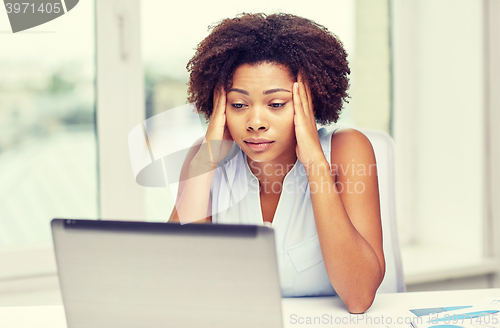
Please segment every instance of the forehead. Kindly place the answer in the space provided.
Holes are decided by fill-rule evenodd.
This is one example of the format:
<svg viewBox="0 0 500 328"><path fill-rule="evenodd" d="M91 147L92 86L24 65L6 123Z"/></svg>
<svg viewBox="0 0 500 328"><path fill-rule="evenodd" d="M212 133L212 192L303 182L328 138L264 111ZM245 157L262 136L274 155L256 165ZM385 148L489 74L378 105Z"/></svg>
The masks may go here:
<svg viewBox="0 0 500 328"><path fill-rule="evenodd" d="M241 84L252 84L265 86L263 84L292 84L294 80L291 75L290 69L285 65L274 63L261 63L257 64L242 64L233 72L233 86Z"/></svg>

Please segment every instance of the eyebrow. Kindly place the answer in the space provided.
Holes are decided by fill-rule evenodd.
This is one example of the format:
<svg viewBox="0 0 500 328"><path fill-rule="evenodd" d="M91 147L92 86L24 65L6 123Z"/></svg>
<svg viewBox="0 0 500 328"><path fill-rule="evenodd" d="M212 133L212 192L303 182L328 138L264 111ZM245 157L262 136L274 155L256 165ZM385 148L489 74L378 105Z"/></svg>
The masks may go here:
<svg viewBox="0 0 500 328"><path fill-rule="evenodd" d="M276 89L272 89L264 91L263 94L266 95L273 93L280 92L292 92L290 91L285 89L279 88L274 88ZM249 95L249 92L241 89L233 88L231 89L230 89L228 93L232 91L238 92L243 94L245 95Z"/></svg>
<svg viewBox="0 0 500 328"><path fill-rule="evenodd" d="M273 93L280 92L292 92L290 91L285 89L279 88L274 88L276 89L272 89L264 91L263 94L266 95Z"/></svg>
<svg viewBox="0 0 500 328"><path fill-rule="evenodd" d="M241 89L231 88L228 92L228 93L232 91L238 92L246 95L249 95L249 92Z"/></svg>

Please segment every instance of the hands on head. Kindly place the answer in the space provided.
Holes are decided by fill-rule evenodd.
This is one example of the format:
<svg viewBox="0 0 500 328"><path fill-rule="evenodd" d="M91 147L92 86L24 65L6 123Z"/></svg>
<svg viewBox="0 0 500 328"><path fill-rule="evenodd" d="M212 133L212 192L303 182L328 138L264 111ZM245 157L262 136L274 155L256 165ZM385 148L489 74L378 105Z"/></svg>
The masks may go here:
<svg viewBox="0 0 500 328"><path fill-rule="evenodd" d="M305 164L308 160L313 158L318 154L322 152L317 131L315 115L312 99L312 94L309 85L304 80L303 75L299 73L297 79L292 88L294 111L294 120L297 143L296 150L297 156L301 162ZM226 90L221 86L215 87L213 98L213 109L205 137L204 146L200 148L199 154L205 163L209 163L208 168L215 169L219 162L223 160L229 152L233 144L233 139L228 129L226 112L227 102Z"/></svg>
<svg viewBox="0 0 500 328"><path fill-rule="evenodd" d="M226 115L226 92L221 85L214 90L213 103L213 109L203 143L196 156L198 161L204 164L213 171L219 163L219 162L223 160L229 152L233 144L233 140L228 129Z"/></svg>
<svg viewBox="0 0 500 328"><path fill-rule="evenodd" d="M317 157L321 158L323 154L317 131L316 120L312 100L312 94L310 90L309 85L305 82L301 73L299 73L297 80L293 86L294 119L296 138L297 140L296 153L299 160L304 166L308 165L311 160Z"/></svg>
<svg viewBox="0 0 500 328"><path fill-rule="evenodd" d="M225 89L222 86L215 89L214 92L213 110L212 114L210 118L209 128L207 130L207 136L211 129L210 133L214 132L216 137L222 137L214 140L222 140L233 141L228 129L226 115L226 102L227 98ZM220 134L222 130L222 135Z"/></svg>

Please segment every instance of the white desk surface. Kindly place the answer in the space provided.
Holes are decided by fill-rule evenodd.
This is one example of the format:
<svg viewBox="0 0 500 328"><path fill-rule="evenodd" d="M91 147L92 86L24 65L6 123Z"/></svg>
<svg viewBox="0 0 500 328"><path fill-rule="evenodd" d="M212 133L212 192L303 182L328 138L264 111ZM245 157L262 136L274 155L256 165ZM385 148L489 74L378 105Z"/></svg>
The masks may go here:
<svg viewBox="0 0 500 328"><path fill-rule="evenodd" d="M364 315L366 319L360 319L356 326L363 327L367 326L385 328L386 324L379 323L367 324L370 316L374 321L382 316L395 318L401 314L401 310L432 307L472 305L485 297L500 297L500 288L492 289L453 291L421 292L390 294L378 294L372 306ZM338 297L312 297L310 298L291 298L283 299L282 305L283 309L284 327L321 327L345 325L351 317L343 303ZM62 306L36 306L34 307L0 307L0 327L11 328L66 328L64 310ZM306 324L307 317L318 317L323 318L324 314L328 316L333 323ZM335 324L334 320L344 320L344 324ZM304 321L301 325L299 322L301 317ZM390 327L395 327L394 322Z"/></svg>

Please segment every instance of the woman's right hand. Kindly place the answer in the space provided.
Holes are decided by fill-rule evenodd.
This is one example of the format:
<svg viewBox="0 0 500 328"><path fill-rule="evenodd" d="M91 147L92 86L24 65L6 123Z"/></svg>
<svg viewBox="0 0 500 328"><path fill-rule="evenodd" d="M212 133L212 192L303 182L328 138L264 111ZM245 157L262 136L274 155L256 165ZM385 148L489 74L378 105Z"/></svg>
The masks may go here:
<svg viewBox="0 0 500 328"><path fill-rule="evenodd" d="M205 163L205 166L209 164L211 169L214 170L221 160L222 161L226 156L233 145L233 140L230 134L227 126L226 111L226 93L223 87L219 87L214 90L213 105L213 109L205 137L203 143L195 157L197 162Z"/></svg>

